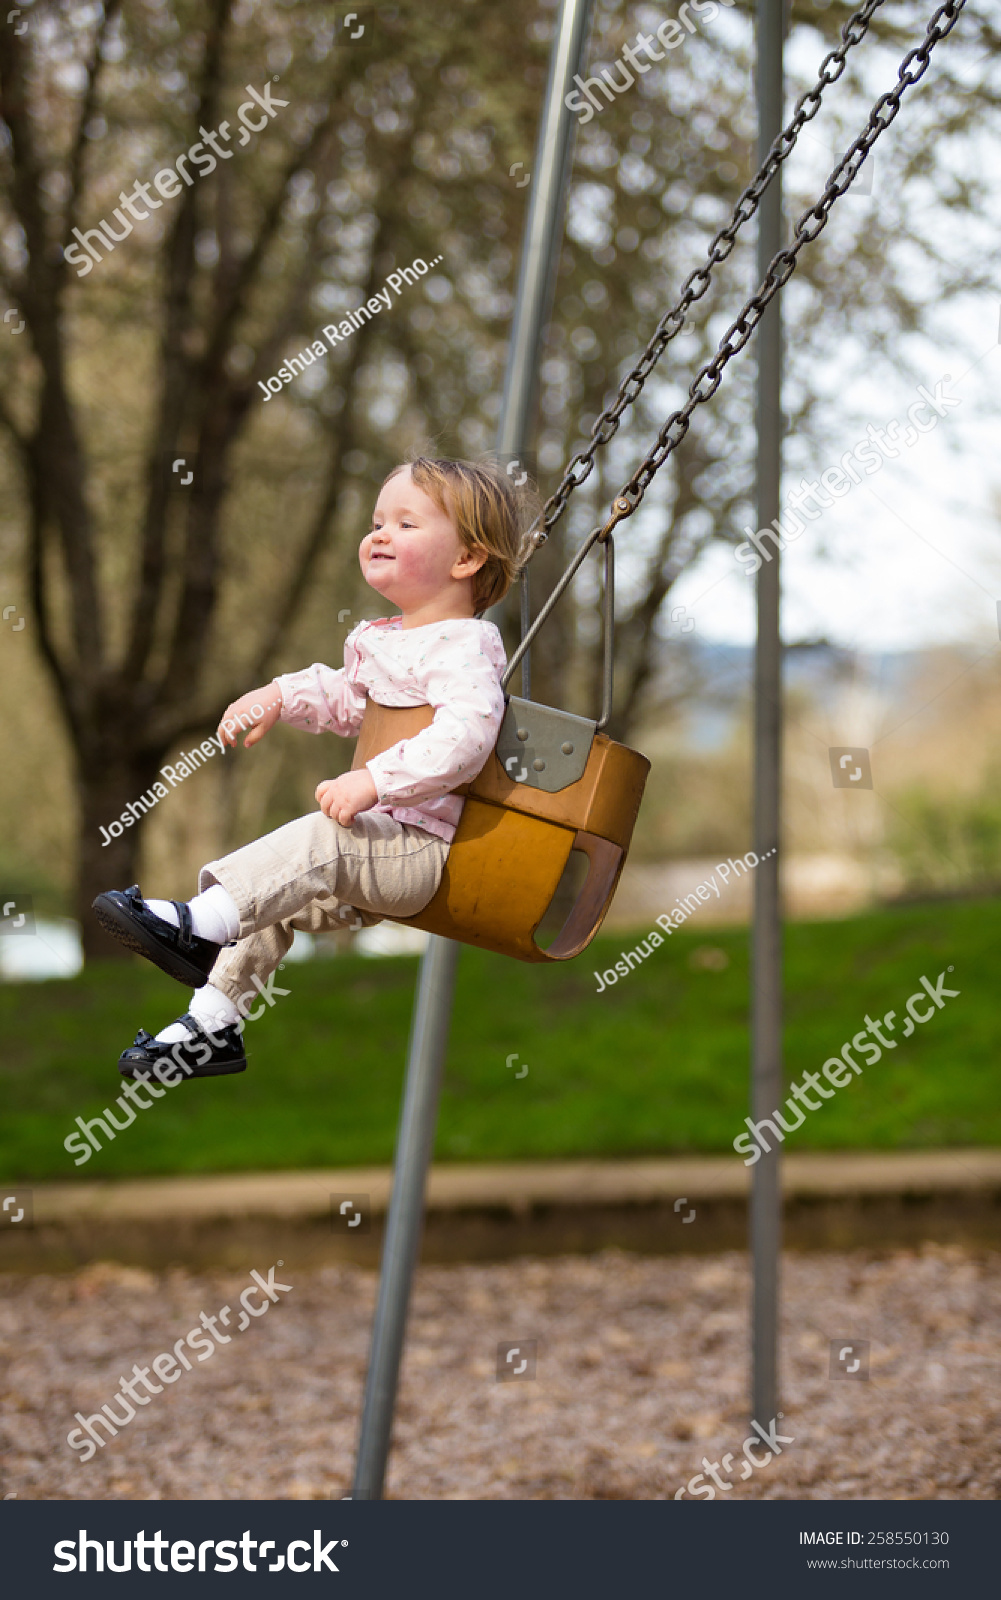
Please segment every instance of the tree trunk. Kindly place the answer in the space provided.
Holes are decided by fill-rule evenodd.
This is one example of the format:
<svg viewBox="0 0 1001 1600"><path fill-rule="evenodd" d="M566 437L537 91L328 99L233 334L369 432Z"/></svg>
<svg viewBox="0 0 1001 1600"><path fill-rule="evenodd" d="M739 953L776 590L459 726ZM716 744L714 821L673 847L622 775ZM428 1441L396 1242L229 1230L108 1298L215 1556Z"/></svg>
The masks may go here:
<svg viewBox="0 0 1001 1600"><path fill-rule="evenodd" d="M148 811L153 784L158 775L158 760L138 759L134 756L111 763L79 762L80 824L78 834L78 859L76 907L86 959L124 959L130 955L126 947L100 927L92 911L92 900L103 891L126 888L136 881L144 804ZM136 820L127 828L120 820L131 802ZM116 837L109 835L113 823Z"/></svg>

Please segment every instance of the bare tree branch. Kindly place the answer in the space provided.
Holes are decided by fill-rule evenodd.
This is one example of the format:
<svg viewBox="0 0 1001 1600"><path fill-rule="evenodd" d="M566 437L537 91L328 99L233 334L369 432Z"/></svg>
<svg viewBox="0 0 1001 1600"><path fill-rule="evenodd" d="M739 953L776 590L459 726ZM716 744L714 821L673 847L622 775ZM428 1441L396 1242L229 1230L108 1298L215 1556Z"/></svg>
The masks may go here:
<svg viewBox="0 0 1001 1600"><path fill-rule="evenodd" d="M58 246L50 246L41 192L42 175L27 98L24 53L19 39L8 30L0 30L0 111L11 135L12 201L27 242L30 266L20 282L18 294L44 376L38 418L39 433L46 437L57 467L45 473L37 486L48 508L39 515L51 515L60 535L63 557L70 583L70 607L80 678L93 683L101 666L103 629L94 557L92 521L85 496L86 468L65 380L65 356L60 315Z"/></svg>
<svg viewBox="0 0 1001 1600"><path fill-rule="evenodd" d="M226 490L225 461L252 399L257 374L268 370L288 336L302 323L302 307L319 274L313 248L323 219L318 209L307 232L302 267L287 296L270 335L261 343L253 371L238 389L227 382L220 352L216 372L203 374L202 390L204 399L196 465L197 491L190 502L183 562L183 582L172 641L159 698L164 710L180 705L190 696L208 649L210 620L216 604L219 570L219 510ZM334 435L323 493L296 570L258 656L269 663L284 630L297 609L316 560L327 539L339 489L340 463L347 447L344 427ZM376 267L390 231L390 212L384 209L369 255L369 271L359 291L362 304L375 290ZM373 322L365 323L353 340L344 378L351 388L375 337ZM409 154L401 140L380 184L384 194L393 195Z"/></svg>
<svg viewBox="0 0 1001 1600"><path fill-rule="evenodd" d="M185 337L191 321L191 294L195 268L194 246L198 197L194 186L185 189L182 204L167 243L163 330L160 347L161 390L146 472L147 484L139 573L134 597L129 641L123 670L134 682L142 679L153 643L163 591L164 551L173 482L170 465L175 456L177 441L194 381L194 366L185 349ZM220 102L226 34L231 15L232 0L212 0L198 111L198 126L212 126Z"/></svg>
<svg viewBox="0 0 1001 1600"><path fill-rule="evenodd" d="M46 513L36 452L33 448L30 472L31 492L31 509L28 545L28 575L38 647L52 675L72 735L79 729L83 698L72 668L64 666L56 649L47 607L44 577L44 532Z"/></svg>
<svg viewBox="0 0 1001 1600"><path fill-rule="evenodd" d="M327 115L317 127L307 147L290 159L286 165L263 217L251 249L240 262L230 284L223 286L223 274L217 275L217 306L216 318L209 331L205 362L207 368L220 364L230 344L234 325L245 309L249 291L257 279L264 257L276 234L288 194L288 186L297 173L311 166L322 154L333 127L333 105L336 99L336 84L331 91L332 103Z"/></svg>
<svg viewBox="0 0 1001 1600"><path fill-rule="evenodd" d="M29 460L30 442L29 435L23 432L0 395L0 424L7 430L25 461Z"/></svg>
<svg viewBox="0 0 1001 1600"><path fill-rule="evenodd" d="M73 229L79 222L79 210L83 189L84 161L88 142L86 129L96 110L104 42L120 10L121 0L108 0L95 33L91 55L86 67L87 79L68 166L69 193L66 205L62 234L63 257L60 270L66 271L65 250L69 244Z"/></svg>

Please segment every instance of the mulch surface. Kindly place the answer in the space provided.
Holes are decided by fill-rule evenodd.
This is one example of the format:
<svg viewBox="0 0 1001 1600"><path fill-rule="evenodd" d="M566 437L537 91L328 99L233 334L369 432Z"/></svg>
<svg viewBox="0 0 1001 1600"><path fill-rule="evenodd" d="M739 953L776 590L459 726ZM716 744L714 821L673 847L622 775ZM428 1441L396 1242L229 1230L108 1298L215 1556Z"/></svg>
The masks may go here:
<svg viewBox="0 0 1001 1600"><path fill-rule="evenodd" d="M931 1246L915 1252L788 1255L784 1262L782 1446L778 1456L757 1445L758 1467L747 1466L748 1274L744 1255L646 1258L618 1253L422 1268L414 1297L387 1496L409 1499L657 1499L671 1497L712 1462L733 1488L715 1490L716 1499L994 1499L1001 1496L1001 1254ZM241 1319L239 1296L252 1283L249 1272L160 1273L100 1261L72 1275L0 1279L0 1428L5 1443L1 1493L21 1499L327 1499L348 1496L376 1284L374 1273L347 1266L274 1274L290 1287L262 1315ZM185 1346L192 1368L153 1396L87 1461L66 1443L77 1411L89 1416L106 1403L126 1417L118 1379L144 1367L225 1305L229 1338L202 1361ZM830 1376L831 1344L868 1344L869 1379ZM530 1354L537 1340L535 1376L497 1381L498 1345L520 1347L511 1369ZM272 1262L253 1263L266 1281Z"/></svg>

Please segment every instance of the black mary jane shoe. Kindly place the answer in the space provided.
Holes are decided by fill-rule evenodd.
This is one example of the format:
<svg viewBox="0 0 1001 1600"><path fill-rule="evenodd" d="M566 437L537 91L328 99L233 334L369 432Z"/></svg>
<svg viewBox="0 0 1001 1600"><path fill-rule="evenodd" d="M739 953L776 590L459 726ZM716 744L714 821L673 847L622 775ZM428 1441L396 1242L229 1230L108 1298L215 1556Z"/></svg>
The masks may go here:
<svg viewBox="0 0 1001 1600"><path fill-rule="evenodd" d="M112 891L101 894L94 900L92 908L101 926L129 948L147 958L171 977L191 988L199 988L205 985L222 946L193 934L190 908L185 902L171 901L178 913L180 926L175 927L151 911L143 900L138 884L124 891Z"/></svg>
<svg viewBox="0 0 1001 1600"><path fill-rule="evenodd" d="M142 1028L138 1031L134 1044L123 1052L119 1060L119 1072L122 1077L134 1079L138 1073L156 1078L155 1068L163 1062L168 1069L157 1081L169 1080L167 1086L176 1086L176 1082L188 1077L210 1077L246 1071L247 1063L240 1025L232 1024L209 1032L198 1019L187 1013L176 1019L194 1032L195 1037L173 1043L160 1042Z"/></svg>

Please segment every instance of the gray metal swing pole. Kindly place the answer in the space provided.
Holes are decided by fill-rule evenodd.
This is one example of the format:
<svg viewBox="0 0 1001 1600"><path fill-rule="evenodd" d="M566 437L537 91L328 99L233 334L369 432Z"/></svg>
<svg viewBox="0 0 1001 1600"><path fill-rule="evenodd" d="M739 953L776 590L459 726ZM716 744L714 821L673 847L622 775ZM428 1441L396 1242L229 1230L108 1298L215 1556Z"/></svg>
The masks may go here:
<svg viewBox="0 0 1001 1600"><path fill-rule="evenodd" d="M393 1188L388 1214L352 1498L369 1500L382 1498L412 1279L419 1253L427 1172L432 1152L442 1071L447 1043L459 945L432 935L421 965L408 1054L405 1089L397 1140ZM504 392L497 437L497 453L516 454L523 450L530 421L541 336L550 308L561 244L575 120L564 102L584 61L593 0L563 0L555 35L535 157Z"/></svg>
<svg viewBox="0 0 1001 1600"><path fill-rule="evenodd" d="M761 862L754 870L751 1031L752 1037L751 1107L754 1120L772 1116L782 1097L782 916L779 887L782 709L779 554L776 546L757 574L757 623L754 684L753 849ZM749 1226L753 1273L751 1416L767 1427L778 1411L778 1327L782 1208L779 1144L776 1140L753 1167ZM773 299L757 329L757 456L756 509L758 529L766 528L780 513L781 438L781 338L780 297ZM783 125L783 48L787 0L758 0L756 80L759 163ZM759 281L782 246L781 167L762 197L758 215L757 272Z"/></svg>

